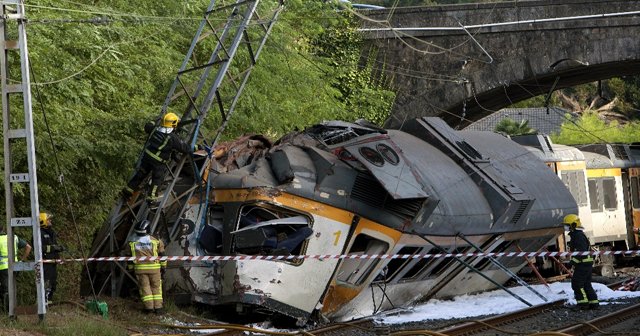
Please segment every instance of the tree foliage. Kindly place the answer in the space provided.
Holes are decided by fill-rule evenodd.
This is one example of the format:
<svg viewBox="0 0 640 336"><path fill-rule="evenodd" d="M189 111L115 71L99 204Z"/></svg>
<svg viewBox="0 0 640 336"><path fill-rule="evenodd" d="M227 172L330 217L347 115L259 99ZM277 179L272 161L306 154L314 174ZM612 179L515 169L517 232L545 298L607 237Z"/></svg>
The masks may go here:
<svg viewBox="0 0 640 336"><path fill-rule="evenodd" d="M503 118L496 126L495 131L503 133L509 135L521 135L534 134L538 131L528 126L528 120L522 120L520 123L510 118Z"/></svg>
<svg viewBox="0 0 640 336"><path fill-rule="evenodd" d="M601 118L594 111L583 115L580 119L572 120L568 115L566 120L571 120L563 123L560 134L552 135L552 139L555 143L571 145L598 143L627 143L640 142L640 122L632 122L622 125L615 121L607 122Z"/></svg>
<svg viewBox="0 0 640 336"><path fill-rule="evenodd" d="M94 231L103 225L119 192L132 172L145 140L143 123L156 117L208 4L209 0L175 1L73 0L38 0L29 2L27 13L30 20L27 29L31 66L38 181L41 208L55 214L54 225L60 233L60 240L72 250L72 257L87 253ZM352 17L346 12L336 11L333 5L320 1L289 0L285 11L276 25L236 109L236 113L227 130L226 137L231 138L246 133L262 133L275 137L323 120L337 119L352 120L364 117L380 123L385 118L395 96L379 84L368 81L367 69L358 64L359 40ZM61 292L75 289L78 269L73 265L61 269ZM21 186L15 186L17 216L29 216L28 192ZM26 155L20 156L16 148L12 157L14 171L26 171ZM13 62L11 66L14 75L20 65ZM11 109L21 109L18 99ZM19 232L24 238L31 234ZM322 43L331 38L332 44Z"/></svg>

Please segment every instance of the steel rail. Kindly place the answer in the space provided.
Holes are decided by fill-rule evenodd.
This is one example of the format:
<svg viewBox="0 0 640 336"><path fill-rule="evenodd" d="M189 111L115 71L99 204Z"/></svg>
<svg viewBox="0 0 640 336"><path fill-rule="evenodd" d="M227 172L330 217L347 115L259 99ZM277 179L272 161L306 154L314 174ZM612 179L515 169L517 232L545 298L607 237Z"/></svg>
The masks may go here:
<svg viewBox="0 0 640 336"><path fill-rule="evenodd" d="M564 304L565 300L557 300L537 306L530 307L513 312L475 321L466 322L458 325L438 330L438 332L449 336L464 335L469 335L489 329L489 326L498 326L510 324L510 323L537 315L549 309L560 307Z"/></svg>
<svg viewBox="0 0 640 336"><path fill-rule="evenodd" d="M575 336L597 334L599 335L603 333L598 329L609 327L621 322L637 316L637 315L640 310L640 303L639 303L600 317L596 318L592 320L555 331L560 333L564 333Z"/></svg>

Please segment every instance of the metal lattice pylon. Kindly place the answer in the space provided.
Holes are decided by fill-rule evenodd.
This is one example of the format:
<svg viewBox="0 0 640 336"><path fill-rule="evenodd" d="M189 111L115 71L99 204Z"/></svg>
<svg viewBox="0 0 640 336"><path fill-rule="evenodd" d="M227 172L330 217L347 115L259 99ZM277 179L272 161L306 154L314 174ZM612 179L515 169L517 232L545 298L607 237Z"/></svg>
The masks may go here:
<svg viewBox="0 0 640 336"><path fill-rule="evenodd" d="M3 135L4 139L4 167L7 235L9 256L8 278L9 282L9 316L15 316L16 301L15 272L24 271L35 271L35 282L36 286L38 314L42 320L46 311L46 306L42 266L42 252L40 234L38 192L37 183L35 150L31 99L29 69L29 63L26 33L26 21L23 0L3 0L0 6L0 16L3 20L0 24L0 41L3 51L0 57L0 62L2 86ZM32 231L35 261L29 262L15 262L14 242L14 231L15 227L30 227ZM16 217L14 190L16 184L28 184L28 191L30 206L30 212L29 217ZM17 64L8 64L14 58L10 58L15 52L19 53L20 78L10 78L10 73L17 73ZM22 104L22 109L10 109L11 103ZM22 94L22 103L9 97Z"/></svg>
<svg viewBox="0 0 640 336"><path fill-rule="evenodd" d="M156 126L167 111L171 111L182 116L178 133L182 140L191 144L206 143L213 148L220 138L230 119L241 94L283 6L283 1L238 1L232 5L215 6L216 1L212 0L207 9L170 89L156 122ZM180 220L191 198L206 184L209 157L192 158L183 155L178 161L169 165L168 173L160 192L162 196L157 210L152 212L139 194L127 201L120 199L112 211L108 221L97 234L91 250L91 256L113 256L121 251L136 222L145 219L151 220L154 232L170 239L177 234ZM101 294L110 279L111 295L120 293L123 281L128 274L122 264L94 265L92 276ZM206 119L208 127L216 127L215 135L209 139L202 133L202 126ZM219 115L209 116L210 109L218 109Z"/></svg>

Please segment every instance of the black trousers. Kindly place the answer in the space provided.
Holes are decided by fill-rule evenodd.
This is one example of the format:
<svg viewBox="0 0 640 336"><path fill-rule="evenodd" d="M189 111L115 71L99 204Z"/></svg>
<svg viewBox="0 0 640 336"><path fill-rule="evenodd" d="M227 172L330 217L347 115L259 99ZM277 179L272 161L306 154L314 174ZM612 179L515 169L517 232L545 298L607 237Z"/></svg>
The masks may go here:
<svg viewBox="0 0 640 336"><path fill-rule="evenodd" d="M133 190L137 190L144 179L151 174L151 178L152 190L156 187L160 185L163 181L166 170L166 164L158 161L146 155L142 158L140 166L134 175L128 183L128 187Z"/></svg>
<svg viewBox="0 0 640 336"><path fill-rule="evenodd" d="M571 282L571 286L574 292L574 295L578 305L585 305L591 302L597 301L597 297L596 293L593 288L591 283L592 277L592 272L593 264L589 262L587 263L580 263L575 265L573 274Z"/></svg>
<svg viewBox="0 0 640 336"><path fill-rule="evenodd" d="M8 270L6 269L4 270L0 270L0 311L8 311L8 302L9 304L8 297Z"/></svg>
<svg viewBox="0 0 640 336"><path fill-rule="evenodd" d="M55 264L45 263L43 266L43 273L45 292L45 299L50 302L53 296L53 295L57 288L57 265Z"/></svg>

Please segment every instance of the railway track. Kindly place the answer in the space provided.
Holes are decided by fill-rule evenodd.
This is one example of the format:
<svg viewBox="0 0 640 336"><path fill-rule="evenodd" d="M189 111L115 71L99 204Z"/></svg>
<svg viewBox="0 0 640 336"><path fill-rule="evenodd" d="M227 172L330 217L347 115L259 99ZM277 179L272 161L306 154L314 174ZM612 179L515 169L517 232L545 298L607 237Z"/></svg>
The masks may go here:
<svg viewBox="0 0 640 336"><path fill-rule="evenodd" d="M567 327L556 331L565 334L575 336L583 336L600 334L605 334L604 329L614 326L617 326L622 323L627 321L635 326L638 332L630 333L625 332L625 335L640 335L640 331L637 327L638 319L639 321L638 315L640 311L640 304L636 304L626 308L594 319L586 323L582 323ZM612 333L621 334L615 331L614 330Z"/></svg>
<svg viewBox="0 0 640 336"><path fill-rule="evenodd" d="M559 300L509 313L493 316L480 320L451 321L437 320L400 324L377 324L372 316L351 321L327 324L311 329L300 330L266 329L244 325L226 325L208 326L219 330L216 335L234 336L239 335L288 335L325 336L367 336L380 335L399 336L418 335L451 336L472 335L477 336L494 335L564 336L609 334L616 335L640 335L640 330L636 332L640 307L640 300L636 299L631 302L603 305L599 310L576 311L571 307L565 306L565 300ZM618 288L621 283L615 283L607 286L613 289ZM181 327L188 330L194 327ZM443 323L450 323L446 327Z"/></svg>
<svg viewBox="0 0 640 336"><path fill-rule="evenodd" d="M561 308L566 300L558 300L541 305L532 307L509 313L499 315L481 320L467 322L462 324L438 330L439 333L450 336L473 335L483 331L492 330L499 330L500 327L507 326L515 322L524 320L540 314L542 314L552 309Z"/></svg>
<svg viewBox="0 0 640 336"><path fill-rule="evenodd" d="M541 305L476 321L461 322L453 326L438 329L425 325L410 329L399 329L395 325L377 325L372 318L365 318L343 323L332 323L317 328L304 330L263 330L241 325L217 325L194 327L183 326L178 329L196 329L207 328L218 329L217 335L233 336L240 335L288 335L325 336L370 336L379 335L398 336L421 335L444 336L526 335L531 336L584 336L609 334L613 335L640 336L640 331L636 331L638 320L637 316L640 311L640 303L636 303L626 307L604 314L597 311L576 312L564 306L564 299ZM546 319L540 317L544 315L553 315L553 320L558 320L555 324L551 323L540 325ZM565 320L560 321L563 316Z"/></svg>

